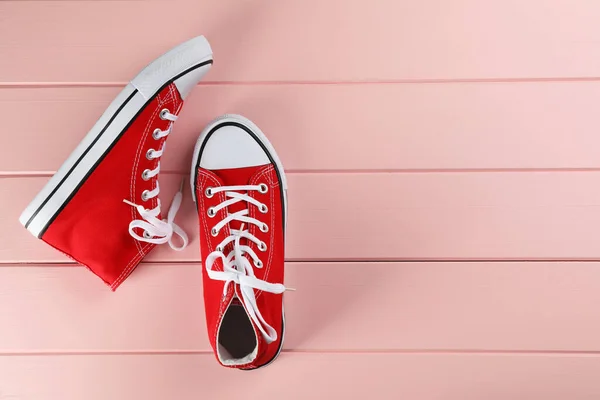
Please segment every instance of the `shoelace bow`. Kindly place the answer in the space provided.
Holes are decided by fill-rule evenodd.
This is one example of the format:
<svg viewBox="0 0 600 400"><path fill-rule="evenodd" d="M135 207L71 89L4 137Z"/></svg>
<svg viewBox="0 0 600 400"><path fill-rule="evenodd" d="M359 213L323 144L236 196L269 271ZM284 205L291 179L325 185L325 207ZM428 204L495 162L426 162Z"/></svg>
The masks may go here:
<svg viewBox="0 0 600 400"><path fill-rule="evenodd" d="M188 237L184 230L174 222L175 217L181 205L182 200L183 184L183 180L179 190L175 195L173 199L166 218L162 220L158 218L161 212L161 203L159 198L155 208L149 209L125 199L124 198L123 202L133 207L135 207L142 219L133 220L129 225L129 232L132 237L140 241L156 244L168 243L171 248L178 251L182 250L188 245ZM173 122L177 120L177 116L173 114L167 109L163 109L160 113L160 119L171 121L167 130L163 131L159 129L155 129L152 135L155 140L159 140L171 133ZM158 196L160 189L157 181L155 189L149 190L145 190L142 194L142 202ZM160 150L149 149L145 156L150 160L161 157L165 149L166 143L165 142ZM157 175L160 171L160 161L156 168L152 170L147 169L142 172L142 180L147 180ZM174 234L180 237L183 242L181 246L176 246L173 241ZM136 229L141 230L143 234L141 237L136 231Z"/></svg>
<svg viewBox="0 0 600 400"><path fill-rule="evenodd" d="M208 255L205 264L209 278L225 282L224 293L226 293L231 283L239 285L243 303L250 317L258 328L267 343L271 343L278 339L277 331L265 321L257 305L254 289L276 294L280 294L287 290L294 290L279 283L270 283L257 278L254 273L253 265L258 268L262 268L263 263L251 247L240 243L242 238L255 243L261 251L266 251L267 245L244 229L246 223L255 225L264 232L268 231L268 226L260 221L248 216L249 210L245 209L240 211L230 214L212 228L211 233L215 237L220 230L233 221L240 221L240 229L230 229L230 235L226 238ZM238 191L247 191L257 190L263 193L269 188L265 185L232 186L226 186L206 189L213 195L220 192L225 192L225 196L230 199L224 201L217 206L208 209L209 218L216 215L218 211L238 202L245 202L257 206L261 212L265 213L268 211L265 205L246 194L238 193ZM223 271L213 270L216 259L222 259ZM226 257L223 250L233 241L233 248ZM252 259L252 263L245 255L247 255Z"/></svg>

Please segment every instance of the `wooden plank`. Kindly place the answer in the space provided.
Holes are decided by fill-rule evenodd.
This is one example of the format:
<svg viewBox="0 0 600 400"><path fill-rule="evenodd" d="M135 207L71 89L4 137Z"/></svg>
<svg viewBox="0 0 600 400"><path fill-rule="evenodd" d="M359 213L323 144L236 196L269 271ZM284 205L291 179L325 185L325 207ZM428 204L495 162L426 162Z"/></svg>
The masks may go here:
<svg viewBox="0 0 600 400"><path fill-rule="evenodd" d="M201 86L190 96L169 140L169 147L162 161L163 170L188 173L192 150L201 129L216 116L233 112L250 117L266 132L288 169L296 171L325 170L407 170L471 169L600 168L600 159L597 154L600 117L595 107L600 101L600 83L582 82L544 83L503 83L375 85L299 85ZM34 89L0 89L0 113L5 113L4 130L11 133L10 149L0 160L0 173L55 171L69 155L118 92L119 88L40 88Z"/></svg>
<svg viewBox="0 0 600 400"><path fill-rule="evenodd" d="M320 174L289 174L290 200L287 255L288 260L449 259L547 259L568 260L600 258L600 253L594 233L600 222L600 172L561 173L557 172L531 173ZM0 233L0 262L66 262L65 257L31 235L19 225L17 217L45 182L47 178L0 178L0 196L5 209L0 221L4 228ZM195 261L199 259L198 229L196 211L188 194L177 218L192 239L190 245L184 252L174 252L162 245L147 258L153 261ZM182 179L175 175L165 175L160 182L165 208Z"/></svg>
<svg viewBox="0 0 600 400"><path fill-rule="evenodd" d="M446 79L492 79L578 77L597 77L600 63L597 47L600 37L597 22L600 18L600 3L587 0L481 1L475 0L400 2L396 0L373 0L367 8L362 0L323 0L247 1L227 0L211 1L178 0L169 2L168 11L163 1L149 1L140 6L140 1L100 2L51 1L43 2L0 1L0 83L40 82L126 82L150 61L171 47L193 36L205 34L212 43L216 62L214 69L206 78L210 81L370 81Z"/></svg>
<svg viewBox="0 0 600 400"><path fill-rule="evenodd" d="M404 259L408 260L465 259L511 259L515 260L546 259L563 260L600 259L600 252L594 232L600 224L600 172L561 172L493 173L489 173L295 174L289 174L290 208L286 257L290 260L335 260ZM18 216L48 179L41 177L0 178L0 198L4 207L0 222L4 229L0 230L0 262L67 262L67 258L30 234L18 223ZM185 251L175 252L163 245L146 258L153 261L197 261L199 257L197 214L186 187L187 194L177 219L191 237L191 244ZM161 178L161 193L166 209L181 180L178 175L166 175Z"/></svg>
<svg viewBox="0 0 600 400"><path fill-rule="evenodd" d="M497 263L338 263L287 263L285 284L298 290L286 295L286 351L418 351L432 349L448 351L600 351L600 324L597 317L597 305L600 301L600 263L507 262ZM0 354L62 352L187 352L210 351L204 318L201 265L197 264L163 265L142 264L117 292L113 293L83 267L7 266L0 268Z"/></svg>
<svg viewBox="0 0 600 400"><path fill-rule="evenodd" d="M275 365L252 373L237 373L218 366L212 355L142 355L22 357L16 356L0 357L0 388L5 399L49 400L112 399L142 398L147 400L174 398L178 399L207 398L285 399L330 398L361 399L372 397L387 399L409 398L423 400L480 400L531 399L562 400L568 398L583 400L594 400L600 396L597 372L600 367L600 360L597 356L493 355L417 354L283 354Z"/></svg>

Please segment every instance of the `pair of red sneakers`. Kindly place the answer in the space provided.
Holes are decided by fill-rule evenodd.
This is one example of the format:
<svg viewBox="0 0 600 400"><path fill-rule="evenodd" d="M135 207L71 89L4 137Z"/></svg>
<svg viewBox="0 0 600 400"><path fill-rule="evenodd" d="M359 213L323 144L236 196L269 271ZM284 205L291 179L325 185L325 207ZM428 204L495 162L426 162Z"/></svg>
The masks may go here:
<svg viewBox="0 0 600 400"><path fill-rule="evenodd" d="M173 221L182 201L182 192L177 193L164 220L161 215L158 176L166 140L181 110L185 98L213 64L212 51L205 37L196 37L174 48L151 63L134 78L116 98L74 151L20 216L20 221L32 234L90 269L114 290L123 282L144 257L158 244L167 243L175 250L181 250L188 244L187 234ZM209 338L217 359L222 365L242 369L253 369L266 365L275 359L281 350L284 332L283 292L285 235L287 204L287 186L283 168L273 148L260 129L247 119L237 115L225 115L211 122L200 135L195 147L190 179L192 194L198 213L205 309ZM179 236L184 244L177 246L173 240L174 235Z"/></svg>

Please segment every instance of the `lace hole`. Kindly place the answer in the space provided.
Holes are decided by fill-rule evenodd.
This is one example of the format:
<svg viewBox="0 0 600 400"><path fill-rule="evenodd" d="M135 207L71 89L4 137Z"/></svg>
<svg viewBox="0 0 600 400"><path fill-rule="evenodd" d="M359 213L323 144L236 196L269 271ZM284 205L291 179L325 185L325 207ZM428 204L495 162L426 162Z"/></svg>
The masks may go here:
<svg viewBox="0 0 600 400"><path fill-rule="evenodd" d="M264 204L262 204L259 209L262 214L263 212L263 214L268 212L268 207Z"/></svg>
<svg viewBox="0 0 600 400"><path fill-rule="evenodd" d="M212 196L214 195L212 190L214 189L211 187L207 187L205 191L205 196L208 198L214 197Z"/></svg>
<svg viewBox="0 0 600 400"><path fill-rule="evenodd" d="M158 128L154 130L152 135L153 139L157 140L161 139L160 138L159 134L160 135L162 131Z"/></svg>
<svg viewBox="0 0 600 400"><path fill-rule="evenodd" d="M266 243L262 242L258 245L259 250L263 251L263 252L267 250L267 246Z"/></svg>
<svg viewBox="0 0 600 400"><path fill-rule="evenodd" d="M213 218L216 214L216 213L213 207L209 207L207 211L207 215L211 218Z"/></svg>
<svg viewBox="0 0 600 400"><path fill-rule="evenodd" d="M147 201L149 198L149 192L148 190L144 190L142 193L141 198L143 201Z"/></svg>
<svg viewBox="0 0 600 400"><path fill-rule="evenodd" d="M215 237L218 235L219 231L215 228L213 227L211 230L211 234L214 238Z"/></svg>
<svg viewBox="0 0 600 400"><path fill-rule="evenodd" d="M267 224L266 223L261 225L260 230L264 233L268 232L269 230L269 228Z"/></svg>
<svg viewBox="0 0 600 400"><path fill-rule="evenodd" d="M144 231L143 236L144 238L149 239L153 236L152 235L146 231Z"/></svg>
<svg viewBox="0 0 600 400"><path fill-rule="evenodd" d="M263 194L268 192L268 186L266 184L262 183L259 186L259 193L261 193Z"/></svg>
<svg viewBox="0 0 600 400"><path fill-rule="evenodd" d="M259 260L255 262L254 265L259 268L262 268L263 266L263 264L261 260Z"/></svg>
<svg viewBox="0 0 600 400"><path fill-rule="evenodd" d="M146 158L149 160L155 159L154 158L154 149L149 149L146 154Z"/></svg>
<svg viewBox="0 0 600 400"><path fill-rule="evenodd" d="M142 175L142 179L145 181L149 180L150 179L149 175L151 170L147 169L143 171Z"/></svg>
<svg viewBox="0 0 600 400"><path fill-rule="evenodd" d="M165 108L166 109L162 109L159 115L162 120L165 120L166 119L166 115L170 113L170 111L169 110Z"/></svg>

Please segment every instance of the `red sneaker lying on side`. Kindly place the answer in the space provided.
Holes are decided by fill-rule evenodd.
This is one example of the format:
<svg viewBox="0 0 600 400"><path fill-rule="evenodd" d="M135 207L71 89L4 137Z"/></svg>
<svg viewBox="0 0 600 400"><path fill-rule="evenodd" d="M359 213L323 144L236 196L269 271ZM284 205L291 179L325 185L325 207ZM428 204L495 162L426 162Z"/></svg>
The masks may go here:
<svg viewBox="0 0 600 400"><path fill-rule="evenodd" d="M31 233L90 269L115 290L155 245L167 242L176 249L171 239L175 232L187 243L186 235L173 221L181 200L181 194L175 198L166 220L161 220L161 206L157 196L159 192L158 175L160 168L159 158L163 155L166 139L187 95L212 65L212 51L206 39L200 36L179 45L151 63L130 82L111 104L79 145L20 216L20 221Z"/></svg>
<svg viewBox="0 0 600 400"><path fill-rule="evenodd" d="M246 118L235 115L226 115L212 122L202 133L196 145L192 167L191 184L199 219L205 309L209 338L218 360L224 366L242 369L253 369L270 364L282 349L285 322L283 309L284 249L287 205L287 185L283 168L273 148L259 128Z"/></svg>

